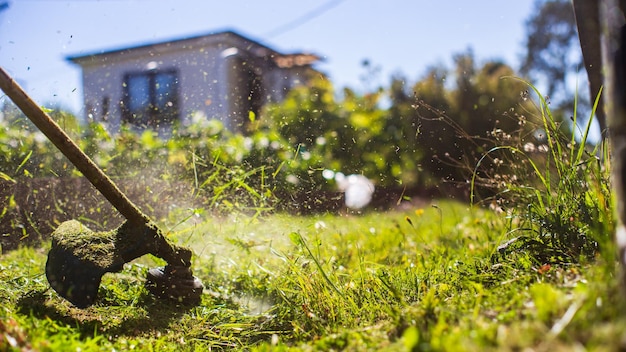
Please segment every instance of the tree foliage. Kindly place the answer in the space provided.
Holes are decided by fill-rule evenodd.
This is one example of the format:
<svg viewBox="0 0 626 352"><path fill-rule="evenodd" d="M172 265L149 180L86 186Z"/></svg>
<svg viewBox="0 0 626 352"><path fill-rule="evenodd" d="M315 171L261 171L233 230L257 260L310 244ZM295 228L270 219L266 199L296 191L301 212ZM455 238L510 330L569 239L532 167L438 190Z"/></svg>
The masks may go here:
<svg viewBox="0 0 626 352"><path fill-rule="evenodd" d="M523 94L527 88L525 84L513 78L516 72L509 66L499 61L489 61L482 65L477 64L472 52L468 51L454 56L455 67L450 69L440 65L429 69L423 78L412 84L400 75L393 77L388 88L361 95L349 89L344 89L340 98L336 97L329 81L322 79L313 80L309 86L294 89L284 102L267 108L263 117L265 130L274 130L299 151L308 153L306 162L300 163L299 177L304 178L326 168L349 173L359 173L373 179L380 185L388 187L429 187L441 184L442 180L465 185L482 153L494 145L492 134L497 130L518 131L523 102ZM390 103L387 108L380 107L383 97ZM448 77L455 78L454 85L447 82Z"/></svg>
<svg viewBox="0 0 626 352"><path fill-rule="evenodd" d="M527 88L525 84L514 78L515 72L510 66L498 61L489 61L481 66L477 65L471 51L455 56L455 67L451 70L440 67L430 69L426 75L413 86L414 97L412 104L413 109L412 114L417 117L419 133L416 143L423 156L421 164L430 182L438 183L443 180L460 184L465 184L482 154L495 145L493 134L498 131L506 131L512 133L520 129L520 119L524 112L524 93ZM450 87L446 86L447 76L455 77L455 84ZM399 105L407 105L405 101L394 105L393 109L399 109Z"/></svg>
<svg viewBox="0 0 626 352"><path fill-rule="evenodd" d="M567 94L568 90L567 81L568 73L577 72L583 67L581 50L577 34L576 22L571 1L567 0L536 0L535 5L535 10L526 23L526 33L525 54L521 69L521 73L528 76L532 79L546 85L546 94L551 97L557 96L560 91L563 104L571 104L571 97L568 101L565 97L570 97L574 94Z"/></svg>

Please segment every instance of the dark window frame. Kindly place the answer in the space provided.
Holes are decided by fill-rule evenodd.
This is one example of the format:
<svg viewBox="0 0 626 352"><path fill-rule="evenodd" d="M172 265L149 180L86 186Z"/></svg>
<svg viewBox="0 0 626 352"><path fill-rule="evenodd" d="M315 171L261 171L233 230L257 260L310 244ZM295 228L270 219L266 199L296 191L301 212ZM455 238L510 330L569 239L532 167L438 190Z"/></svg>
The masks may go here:
<svg viewBox="0 0 626 352"><path fill-rule="evenodd" d="M174 68L156 69L144 71L126 72L123 77L123 98L122 119L123 123L129 124L140 128L153 127L166 127L179 120L180 112L179 101L180 81L178 70ZM138 110L131 110L131 100L133 97L130 92L132 88L130 83L133 78L147 78L148 82L148 92L145 93L148 99L148 105L144 107L143 114L140 115ZM173 77L173 86L168 88L168 102L172 105L167 107L167 111L163 111L159 110L158 101L160 98L157 85L159 78L168 76Z"/></svg>

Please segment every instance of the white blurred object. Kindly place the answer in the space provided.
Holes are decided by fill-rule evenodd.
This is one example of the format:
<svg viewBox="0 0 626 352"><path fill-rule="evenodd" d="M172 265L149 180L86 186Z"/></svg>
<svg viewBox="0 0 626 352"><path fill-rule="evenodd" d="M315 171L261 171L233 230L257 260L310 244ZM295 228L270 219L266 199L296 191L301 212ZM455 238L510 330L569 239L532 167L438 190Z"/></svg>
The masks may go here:
<svg viewBox="0 0 626 352"><path fill-rule="evenodd" d="M373 182L363 175L357 174L353 174L346 176L340 172L334 173L334 178L340 191L345 193L345 205L351 209L362 209L370 203L375 189Z"/></svg>

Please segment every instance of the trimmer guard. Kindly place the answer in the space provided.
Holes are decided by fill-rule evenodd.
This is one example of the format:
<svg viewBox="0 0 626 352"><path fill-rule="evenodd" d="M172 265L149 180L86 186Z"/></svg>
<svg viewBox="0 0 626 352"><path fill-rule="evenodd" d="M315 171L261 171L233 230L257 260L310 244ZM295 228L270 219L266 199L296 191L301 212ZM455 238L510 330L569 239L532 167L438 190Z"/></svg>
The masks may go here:
<svg viewBox="0 0 626 352"><path fill-rule="evenodd" d="M134 224L128 221L115 230L104 232L94 232L77 220L70 220L61 224L52 234L52 245L46 264L46 276L52 288L60 295L79 308L86 308L95 302L102 276L108 272L120 272L124 264L146 254L152 254L165 260L178 270L169 270L162 272L175 276L171 278L157 277L159 290L168 294L158 296L178 299L186 301L189 294L185 280L191 279L191 285L202 287L201 283L191 275L190 264L191 253L188 249L164 244L166 240L156 226L149 224Z"/></svg>

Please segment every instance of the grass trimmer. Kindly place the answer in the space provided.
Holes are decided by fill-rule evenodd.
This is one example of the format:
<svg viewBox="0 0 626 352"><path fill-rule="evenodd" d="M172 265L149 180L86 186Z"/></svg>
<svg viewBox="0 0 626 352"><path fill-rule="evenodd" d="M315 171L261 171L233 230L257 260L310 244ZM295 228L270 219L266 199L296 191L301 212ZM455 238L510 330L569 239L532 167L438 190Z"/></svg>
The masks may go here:
<svg viewBox="0 0 626 352"><path fill-rule="evenodd" d="M106 232L94 232L76 220L65 221L52 234L52 243L46 263L46 275L51 287L60 295L79 308L88 307L95 302L102 276L108 272L120 272L124 264L149 253L168 262L165 267L156 268L148 270L146 286L156 297L176 300L184 304L198 304L204 287L198 278L194 277L190 268L192 254L191 250L170 243L153 221L146 215L140 211L112 181L28 95L0 66L0 87L4 92L115 208L125 217L126 221L117 229Z"/></svg>

